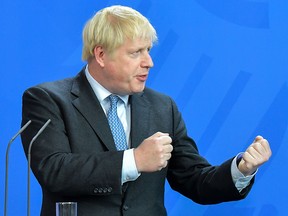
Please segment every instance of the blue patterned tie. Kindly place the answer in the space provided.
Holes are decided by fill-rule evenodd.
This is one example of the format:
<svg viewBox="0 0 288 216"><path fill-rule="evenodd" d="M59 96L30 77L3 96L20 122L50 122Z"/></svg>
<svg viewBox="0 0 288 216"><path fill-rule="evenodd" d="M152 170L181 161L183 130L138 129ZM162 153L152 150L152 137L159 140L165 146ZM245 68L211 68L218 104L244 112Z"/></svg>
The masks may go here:
<svg viewBox="0 0 288 216"><path fill-rule="evenodd" d="M110 102L110 107L107 114L107 117L111 130L115 144L118 151L127 149L126 137L123 126L117 114L117 104L119 100L119 97L115 95L111 95L109 96Z"/></svg>

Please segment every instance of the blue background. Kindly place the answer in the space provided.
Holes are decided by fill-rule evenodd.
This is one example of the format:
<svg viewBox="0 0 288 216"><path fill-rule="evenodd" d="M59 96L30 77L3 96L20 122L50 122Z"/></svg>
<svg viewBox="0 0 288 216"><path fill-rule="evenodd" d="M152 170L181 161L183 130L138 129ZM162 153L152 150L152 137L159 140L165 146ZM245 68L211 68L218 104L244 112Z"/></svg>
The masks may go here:
<svg viewBox="0 0 288 216"><path fill-rule="evenodd" d="M100 9L113 4L128 5L138 10L148 18L158 31L159 43L151 51L154 62L147 85L169 95L175 99L186 122L190 134L197 142L200 151L212 164L218 164L244 150L248 147L256 135L261 134L269 140L274 154L269 162L262 167L257 174L256 183L248 197L243 201L203 206L196 204L175 192L166 186L166 205L169 216L188 216L230 215L233 211L234 216L248 215L259 216L265 215L269 216L288 215L287 198L287 154L288 88L287 84L288 54L287 36L288 32L288 0L271 1L265 0L168 0L133 0L104 1L78 0L70 1L18 0L10 1L0 0L0 69L1 73L0 84L0 140L1 144L0 167L1 179L0 186L1 201L4 200L5 153L7 143L20 127L21 115L21 99L23 91L30 86L46 81L51 81L75 75L85 65L81 60L82 38L82 29L87 19ZM26 196L27 162L18 137L10 149L9 215L26 215ZM31 194L31 215L39 215L42 195L38 183L32 175Z"/></svg>

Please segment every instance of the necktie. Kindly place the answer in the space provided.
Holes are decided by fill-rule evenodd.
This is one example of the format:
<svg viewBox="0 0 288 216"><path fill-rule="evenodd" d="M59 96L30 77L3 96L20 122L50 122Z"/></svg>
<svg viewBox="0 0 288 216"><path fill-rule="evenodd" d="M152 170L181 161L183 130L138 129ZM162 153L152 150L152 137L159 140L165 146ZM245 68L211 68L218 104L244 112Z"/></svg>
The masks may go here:
<svg viewBox="0 0 288 216"><path fill-rule="evenodd" d="M117 114L117 104L119 100L119 97L115 95L110 95L109 97L110 103L110 107L108 111L107 116L108 121L113 137L116 147L117 150L126 150L127 148L126 137L123 126Z"/></svg>

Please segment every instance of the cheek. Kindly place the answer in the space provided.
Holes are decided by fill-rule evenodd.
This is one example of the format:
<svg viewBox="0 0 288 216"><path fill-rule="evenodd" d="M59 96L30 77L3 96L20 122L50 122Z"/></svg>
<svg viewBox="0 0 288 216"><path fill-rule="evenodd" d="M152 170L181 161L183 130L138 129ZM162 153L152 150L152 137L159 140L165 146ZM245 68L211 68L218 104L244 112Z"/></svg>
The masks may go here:
<svg viewBox="0 0 288 216"><path fill-rule="evenodd" d="M135 78L137 74L139 69L139 65L138 62L134 61L133 62L126 60L121 59L123 60L114 64L109 66L110 75L114 78L112 79L123 83L130 83L132 86L134 82L138 81Z"/></svg>
<svg viewBox="0 0 288 216"><path fill-rule="evenodd" d="M134 82L132 81L135 80L135 76L137 75L137 67L134 65L125 65L127 66L123 66L121 70L121 74L119 74L120 77L121 75L123 79L130 82Z"/></svg>

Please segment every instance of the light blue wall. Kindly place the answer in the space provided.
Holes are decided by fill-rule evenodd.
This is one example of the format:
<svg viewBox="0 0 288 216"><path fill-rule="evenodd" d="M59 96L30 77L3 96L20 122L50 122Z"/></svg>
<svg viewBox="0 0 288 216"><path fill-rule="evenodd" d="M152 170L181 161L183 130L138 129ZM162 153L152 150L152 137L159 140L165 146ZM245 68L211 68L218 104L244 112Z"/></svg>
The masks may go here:
<svg viewBox="0 0 288 216"><path fill-rule="evenodd" d="M258 134L265 136L270 142L273 152L271 160L259 170L254 187L248 197L243 201L210 206L201 206L172 191L167 184L166 204L169 216L188 216L231 215L238 216L242 215L263 216L288 215L287 198L287 154L288 88L287 83L288 71L288 4L287 0L270 1L266 0L176 0L140 0L96 1L86 0L62 1L52 0L48 1L38 0L0 1L0 70L1 74L0 83L0 140L1 144L0 167L1 178L0 183L0 200L4 200L5 152L8 141L19 128L21 119L21 93L28 87L44 81L50 81L74 75L85 65L81 60L81 32L85 21L97 11L105 6L116 4L132 6L147 16L158 31L159 42L151 52L155 66L151 71L148 86L172 96L177 102L185 120L191 136L197 141L200 152L213 164L218 164L244 150ZM26 215L26 187L27 165L19 137L11 148L10 157L9 202L9 215ZM31 215L39 215L41 200L41 191L33 176L31 196ZM1 212L4 205L0 205Z"/></svg>

